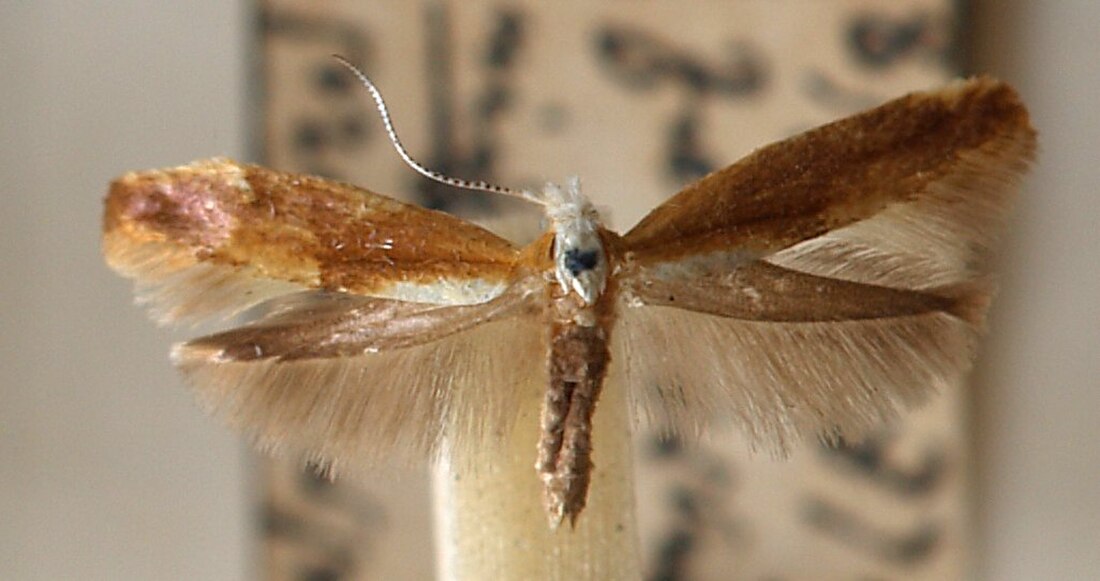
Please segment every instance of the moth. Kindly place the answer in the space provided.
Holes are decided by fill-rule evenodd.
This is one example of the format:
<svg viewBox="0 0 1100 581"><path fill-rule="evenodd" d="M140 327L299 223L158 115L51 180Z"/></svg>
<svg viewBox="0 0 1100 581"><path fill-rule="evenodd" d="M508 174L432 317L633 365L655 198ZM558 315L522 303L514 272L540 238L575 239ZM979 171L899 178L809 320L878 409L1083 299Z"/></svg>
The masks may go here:
<svg viewBox="0 0 1100 581"><path fill-rule="evenodd" d="M418 165L401 145L379 93L362 73L348 65L371 92L395 149L415 171L451 185L517 195L543 207L549 228L523 249L469 222L342 183L219 159L124 175L112 183L104 205L103 249L109 266L137 282L137 295L160 323L188 323L252 313L249 324L176 345L170 355L204 405L247 433L263 448L305 456L335 469L354 469L394 456L438 456L441 447L489 446L513 425L521 386L545 386L539 439L531 451L551 526L575 520L585 506L592 469L592 422L603 389L627 390L637 415L667 429L694 434L731 423L740 427L756 447L784 453L799 437L854 438L961 377L971 363L991 294L986 261L1019 181L1033 157L1037 141L1026 110L1012 87L986 77L956 82L936 91L915 93L763 148L683 189L622 235L607 229L576 179L535 192L449 178Z"/></svg>

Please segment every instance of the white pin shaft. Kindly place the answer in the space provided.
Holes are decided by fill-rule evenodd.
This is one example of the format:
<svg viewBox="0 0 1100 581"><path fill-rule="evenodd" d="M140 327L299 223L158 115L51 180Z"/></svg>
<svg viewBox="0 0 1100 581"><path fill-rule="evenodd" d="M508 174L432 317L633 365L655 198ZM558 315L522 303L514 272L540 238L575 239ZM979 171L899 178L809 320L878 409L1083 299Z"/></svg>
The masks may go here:
<svg viewBox="0 0 1100 581"><path fill-rule="evenodd" d="M630 411L620 382L608 381L595 411L593 434L595 468L587 505L573 529L566 521L558 530L550 529L541 498L541 485L534 466L543 387L527 388L515 430L503 448L504 453L486 448L472 450L473 458L450 458L435 471L436 523L440 579L449 581L518 580L637 580L641 577L635 512ZM459 470L458 466L481 466L480 470Z"/></svg>

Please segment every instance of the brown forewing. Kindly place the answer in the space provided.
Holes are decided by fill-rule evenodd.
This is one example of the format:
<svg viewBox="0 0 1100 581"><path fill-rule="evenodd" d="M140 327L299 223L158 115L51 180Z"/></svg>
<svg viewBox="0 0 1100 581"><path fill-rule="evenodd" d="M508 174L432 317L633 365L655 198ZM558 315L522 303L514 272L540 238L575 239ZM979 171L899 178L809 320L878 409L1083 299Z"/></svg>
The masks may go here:
<svg viewBox="0 0 1100 581"><path fill-rule="evenodd" d="M367 295L394 283L432 284L440 280L502 282L510 278L518 250L509 242L477 226L448 215L399 202L347 184L314 177L284 173L220 158L171 169L128 174L112 183L106 202L104 238L108 262L125 262L130 251L145 244L159 245L173 260L248 269L253 275L301 285L307 288L337 289Z"/></svg>
<svg viewBox="0 0 1100 581"><path fill-rule="evenodd" d="M1034 140L1027 113L1014 90L1000 82L982 78L956 83L938 91L912 94L859 114L760 149L732 166L704 177L658 207L623 237L626 245L641 263L672 261L704 253L737 249L760 257L853 223L870 218L892 205L916 200L933 185L957 172L971 153L982 152L1004 140L1020 140L1032 144L1013 156L1030 156Z"/></svg>

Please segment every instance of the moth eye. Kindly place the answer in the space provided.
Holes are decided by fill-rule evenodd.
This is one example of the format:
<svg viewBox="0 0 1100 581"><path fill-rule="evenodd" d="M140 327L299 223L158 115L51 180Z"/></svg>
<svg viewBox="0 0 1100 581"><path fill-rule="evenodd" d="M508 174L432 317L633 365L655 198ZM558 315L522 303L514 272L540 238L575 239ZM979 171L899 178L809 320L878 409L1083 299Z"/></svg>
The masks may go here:
<svg viewBox="0 0 1100 581"><path fill-rule="evenodd" d="M599 262L599 256L596 249L583 251L579 249L574 248L566 250L564 254L564 265L575 277L582 272L593 269Z"/></svg>

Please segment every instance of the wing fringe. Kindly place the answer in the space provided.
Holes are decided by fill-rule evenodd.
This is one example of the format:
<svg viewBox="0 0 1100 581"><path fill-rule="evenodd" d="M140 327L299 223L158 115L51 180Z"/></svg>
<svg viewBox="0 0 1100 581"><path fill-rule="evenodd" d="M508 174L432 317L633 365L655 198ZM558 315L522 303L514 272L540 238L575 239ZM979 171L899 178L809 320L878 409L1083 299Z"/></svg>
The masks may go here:
<svg viewBox="0 0 1100 581"><path fill-rule="evenodd" d="M908 408L921 404L932 394L958 381L970 367L978 332L969 322L944 312L890 318L831 322L764 322L739 320L667 307L649 306L625 309L614 339L616 359L633 389L638 415L664 430L695 437L717 427L734 424L742 430L754 449L766 450L778 456L786 455L797 441L808 436L857 438Z"/></svg>
<svg viewBox="0 0 1100 581"><path fill-rule="evenodd" d="M150 317L161 326L174 324L195 325L208 321L225 321L266 300L305 290L303 285L252 275L247 268L238 268L197 261L191 254L166 243L152 242L136 243L128 239L122 241L108 235L104 240L104 253L111 268L125 277L135 280L135 302L148 310Z"/></svg>
<svg viewBox="0 0 1100 581"><path fill-rule="evenodd" d="M1003 136L975 150L962 153L947 176L931 184L911 202L896 204L870 218L795 245L766 258L768 262L807 273L865 283L918 290L949 285L982 277L1004 221L1011 210L1016 191L1034 156L1034 135L1029 128L1020 128L1017 132Z"/></svg>
<svg viewBox="0 0 1100 581"><path fill-rule="evenodd" d="M503 446L503 435L511 433L522 390L541 390L546 380L540 356L545 347L537 317L519 316L485 323L428 343L388 351L368 352L353 356L284 360L276 358L247 361L225 361L220 358L221 348L199 341L176 345L171 356L205 409L250 436L258 447L277 455L302 458L322 467L326 472L355 474L393 461L403 465L428 459L436 460L445 439L450 447Z"/></svg>

